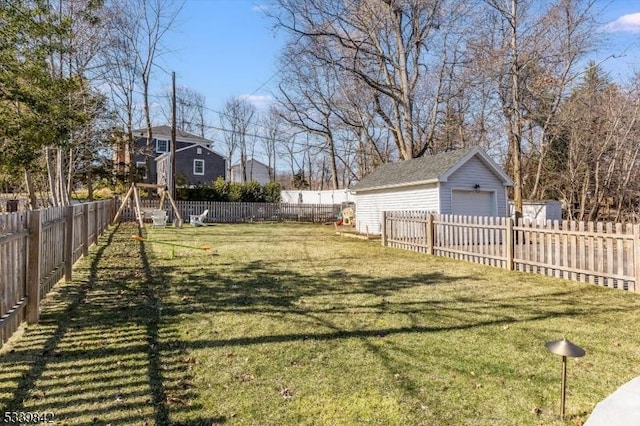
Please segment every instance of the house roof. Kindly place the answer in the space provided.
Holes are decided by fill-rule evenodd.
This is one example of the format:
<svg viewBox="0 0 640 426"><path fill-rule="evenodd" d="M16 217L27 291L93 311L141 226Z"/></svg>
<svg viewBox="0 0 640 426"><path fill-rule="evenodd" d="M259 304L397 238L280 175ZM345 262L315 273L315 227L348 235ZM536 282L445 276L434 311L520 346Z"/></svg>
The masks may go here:
<svg viewBox="0 0 640 426"><path fill-rule="evenodd" d="M370 190L391 188L439 182L446 182L449 176L470 159L477 155L480 160L502 180L504 185L510 186L514 184L503 170L482 150L476 147L445 152L437 154L394 163L383 164L351 188L354 192Z"/></svg>
<svg viewBox="0 0 640 426"><path fill-rule="evenodd" d="M217 155L226 160L224 156L216 151L207 146L198 144L192 144L194 145L189 145L182 148L176 150L176 153L182 152L190 149L197 148L195 147L205 149ZM166 158L171 154L168 152L162 154L155 159L156 161L160 161L165 158Z"/></svg>
<svg viewBox="0 0 640 426"><path fill-rule="evenodd" d="M261 165L265 167L266 168L270 168L270 167L263 163L259 161L252 158L247 160L247 163L253 162L253 163ZM232 166L232 168L241 168L242 165L240 161Z"/></svg>
<svg viewBox="0 0 640 426"><path fill-rule="evenodd" d="M207 139L184 131L176 129L176 139L179 141L192 142L204 144L210 144L214 142ZM159 137L165 137L169 139L171 138L171 127L166 125L159 126L152 126L152 134L154 138ZM135 136L146 137L147 129L143 128L141 129L135 129L132 131Z"/></svg>

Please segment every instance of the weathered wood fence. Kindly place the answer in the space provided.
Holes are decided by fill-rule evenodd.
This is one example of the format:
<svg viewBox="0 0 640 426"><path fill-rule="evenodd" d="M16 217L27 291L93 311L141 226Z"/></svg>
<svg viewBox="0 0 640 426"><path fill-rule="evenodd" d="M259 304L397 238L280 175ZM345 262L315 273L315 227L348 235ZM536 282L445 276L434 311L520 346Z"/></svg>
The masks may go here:
<svg viewBox="0 0 640 426"><path fill-rule="evenodd" d="M189 201L175 201L183 221L188 222L191 215L199 215L208 210L205 222L218 223L237 223L259 221L293 221L319 223L335 221L341 205L305 204L271 203L223 202ZM136 220L132 202L122 213L123 220ZM157 209L160 201L144 199L140 201L143 209ZM164 206L170 221L173 221L173 213L169 206Z"/></svg>
<svg viewBox="0 0 640 426"><path fill-rule="evenodd" d="M445 215L416 211L401 212L383 212L382 244L387 246L474 262L518 271L541 274L583 282L587 282L614 288L640 292L640 225L565 221L547 221L543 223L520 219L517 224L510 218L477 217Z"/></svg>
<svg viewBox="0 0 640 426"><path fill-rule="evenodd" d="M0 347L11 336L23 321L38 322L40 301L61 278L72 280L72 265L81 257L87 255L89 246L97 242L98 236L104 233L115 212L114 200L108 200L54 208L0 214Z"/></svg>

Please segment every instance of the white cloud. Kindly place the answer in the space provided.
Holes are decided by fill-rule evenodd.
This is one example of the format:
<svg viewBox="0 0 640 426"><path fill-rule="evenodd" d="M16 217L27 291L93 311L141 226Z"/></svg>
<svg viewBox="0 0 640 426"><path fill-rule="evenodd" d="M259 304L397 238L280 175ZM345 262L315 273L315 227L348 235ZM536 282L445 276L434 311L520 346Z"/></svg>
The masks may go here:
<svg viewBox="0 0 640 426"><path fill-rule="evenodd" d="M271 5L264 3L257 3L252 6L252 12L258 13L267 12L271 7Z"/></svg>
<svg viewBox="0 0 640 426"><path fill-rule="evenodd" d="M640 13L632 13L624 15L613 21L604 26L604 30L611 32L640 32Z"/></svg>
<svg viewBox="0 0 640 426"><path fill-rule="evenodd" d="M273 101L273 97L269 95L240 95L239 98L247 101L253 105L257 109L265 109L270 106Z"/></svg>

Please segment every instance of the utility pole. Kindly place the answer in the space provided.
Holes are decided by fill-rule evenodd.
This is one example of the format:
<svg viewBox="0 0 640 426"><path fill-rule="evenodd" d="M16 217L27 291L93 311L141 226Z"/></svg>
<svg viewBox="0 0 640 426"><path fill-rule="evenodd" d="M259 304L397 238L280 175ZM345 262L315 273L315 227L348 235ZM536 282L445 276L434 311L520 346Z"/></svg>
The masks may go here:
<svg viewBox="0 0 640 426"><path fill-rule="evenodd" d="M175 72L172 72L172 112L171 135L171 177L168 189L174 200L176 197L176 187L175 183L176 179L176 79Z"/></svg>

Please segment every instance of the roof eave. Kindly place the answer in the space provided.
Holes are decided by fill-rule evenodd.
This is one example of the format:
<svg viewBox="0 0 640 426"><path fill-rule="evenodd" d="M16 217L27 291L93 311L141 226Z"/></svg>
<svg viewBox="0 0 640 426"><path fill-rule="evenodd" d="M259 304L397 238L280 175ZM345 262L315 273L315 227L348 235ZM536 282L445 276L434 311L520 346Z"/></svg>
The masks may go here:
<svg viewBox="0 0 640 426"><path fill-rule="evenodd" d="M388 185L381 185L372 187L360 188L362 189L356 188L351 188L350 191L355 193L369 191L388 189L398 188L405 187L418 186L428 184L436 183L441 182L439 178L432 179L421 181L401 183Z"/></svg>

